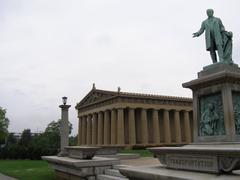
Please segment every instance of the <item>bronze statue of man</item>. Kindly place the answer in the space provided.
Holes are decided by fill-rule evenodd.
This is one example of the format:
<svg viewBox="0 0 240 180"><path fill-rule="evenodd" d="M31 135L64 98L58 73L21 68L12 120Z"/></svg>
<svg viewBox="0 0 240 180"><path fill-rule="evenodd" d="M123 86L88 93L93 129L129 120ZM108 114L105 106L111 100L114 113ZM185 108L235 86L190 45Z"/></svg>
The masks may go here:
<svg viewBox="0 0 240 180"><path fill-rule="evenodd" d="M224 46L225 48L227 46L223 44L223 36L224 38L227 32L226 32L224 27L220 19L220 18L215 17L213 16L214 12L213 9L207 9L207 14L208 18L204 21L202 23L201 27L199 31L195 33L193 33L193 37L197 37L200 36L205 30L206 49L208 51L210 51L210 53L213 63L216 63L217 61L216 50L218 51L219 61L222 62L231 61L232 63L231 54L231 52L229 55L229 50L230 52L232 45L229 49L229 45L228 48L225 50L227 51L226 54L228 54L228 57L225 61L224 58ZM232 37L233 36L229 36L229 39L230 41ZM230 43L230 46L231 44L232 40Z"/></svg>

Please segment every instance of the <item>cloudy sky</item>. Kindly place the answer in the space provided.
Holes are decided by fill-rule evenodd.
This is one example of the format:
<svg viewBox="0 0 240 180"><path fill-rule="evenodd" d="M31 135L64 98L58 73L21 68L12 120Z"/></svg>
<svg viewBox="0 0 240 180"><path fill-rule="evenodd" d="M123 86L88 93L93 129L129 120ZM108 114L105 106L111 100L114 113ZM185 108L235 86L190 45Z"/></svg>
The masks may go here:
<svg viewBox="0 0 240 180"><path fill-rule="evenodd" d="M117 90L118 85L124 91L191 97L191 90L181 88L181 84L197 77L197 73L202 67L211 63L210 55L205 49L204 35L194 40L191 34L199 29L202 21L207 18L205 12L207 8L214 8L216 17L221 17L226 29L234 32L233 60L239 64L240 58L240 25L239 21L240 13L239 9L240 5L240 0L203 0L199 1L187 0L182 1L176 0L77 0L0 0L0 102L0 106L7 109L7 115L10 120L9 131L14 132L20 132L25 128L30 128L33 132L43 131L49 122L60 118L60 110L58 106L61 102L61 96L68 96L69 102L72 106L70 110L70 121L74 124L73 134L77 133L77 115L74 106L91 90L93 81L98 89Z"/></svg>

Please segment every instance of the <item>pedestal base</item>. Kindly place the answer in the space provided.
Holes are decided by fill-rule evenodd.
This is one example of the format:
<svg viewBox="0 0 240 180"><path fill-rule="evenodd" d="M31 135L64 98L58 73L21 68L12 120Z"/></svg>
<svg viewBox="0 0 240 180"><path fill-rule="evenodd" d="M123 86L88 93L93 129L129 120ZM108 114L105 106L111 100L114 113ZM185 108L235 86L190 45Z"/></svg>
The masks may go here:
<svg viewBox="0 0 240 180"><path fill-rule="evenodd" d="M67 151L67 156L72 158L81 159L92 159L93 157L100 148L101 147L96 147L80 146L66 146L65 149L66 153Z"/></svg>
<svg viewBox="0 0 240 180"><path fill-rule="evenodd" d="M105 170L108 169L113 168L113 165L119 164L121 162L117 159L112 158L108 158L92 157L94 158L90 160L76 159L67 157L49 156L43 156L42 159L47 161L52 167L56 172L58 177L65 180L77 179L82 180L96 180L97 175L102 174L104 174Z"/></svg>
<svg viewBox="0 0 240 180"><path fill-rule="evenodd" d="M227 144L220 143L216 144L213 143L209 144L204 144L188 145L181 147L173 147L151 148L148 149L153 152L158 158L161 164L167 168L178 169L204 172L221 174L219 173L229 173L235 170L240 169L240 144L231 144L227 143Z"/></svg>
<svg viewBox="0 0 240 180"><path fill-rule="evenodd" d="M136 167L120 168L119 170L121 174L122 174L131 180L167 180L165 179L174 180L223 180L239 180L240 178L240 172L238 171L234 172L233 174L225 175L218 175L205 173L195 172L186 171L180 170L167 169L163 166L159 165L157 166L147 166L149 167L144 166L140 167Z"/></svg>
<svg viewBox="0 0 240 180"><path fill-rule="evenodd" d="M240 69L237 65L233 64L215 63L215 64L205 67L202 71L198 73L198 78L189 82L183 84L183 87L192 89L193 93L193 141L197 143L206 142L240 142Z"/></svg>

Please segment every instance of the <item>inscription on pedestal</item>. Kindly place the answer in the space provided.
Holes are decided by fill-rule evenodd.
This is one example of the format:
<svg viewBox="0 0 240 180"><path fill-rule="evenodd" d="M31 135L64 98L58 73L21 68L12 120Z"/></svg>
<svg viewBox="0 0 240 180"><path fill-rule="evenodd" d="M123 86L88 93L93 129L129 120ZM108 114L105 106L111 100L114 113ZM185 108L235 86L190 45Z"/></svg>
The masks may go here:
<svg viewBox="0 0 240 180"><path fill-rule="evenodd" d="M211 156L206 156L190 155L186 155L180 154L182 155L176 154L168 154L170 155L166 155L166 163L167 167L177 169L192 170L208 172L218 172L217 157Z"/></svg>

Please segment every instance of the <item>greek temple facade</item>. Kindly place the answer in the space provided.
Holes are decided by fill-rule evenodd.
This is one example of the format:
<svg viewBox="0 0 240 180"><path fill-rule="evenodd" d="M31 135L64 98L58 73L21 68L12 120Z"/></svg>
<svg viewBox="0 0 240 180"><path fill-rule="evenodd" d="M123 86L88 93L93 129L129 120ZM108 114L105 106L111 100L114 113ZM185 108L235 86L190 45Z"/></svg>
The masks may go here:
<svg viewBox="0 0 240 180"><path fill-rule="evenodd" d="M130 148L141 147L179 145L191 143L193 134L192 131L193 128L192 99L190 98L156 95L122 92L118 88L118 91L109 91L97 89L93 85L93 89L75 106L78 112L79 125L78 130L78 145L101 146L122 145Z"/></svg>

